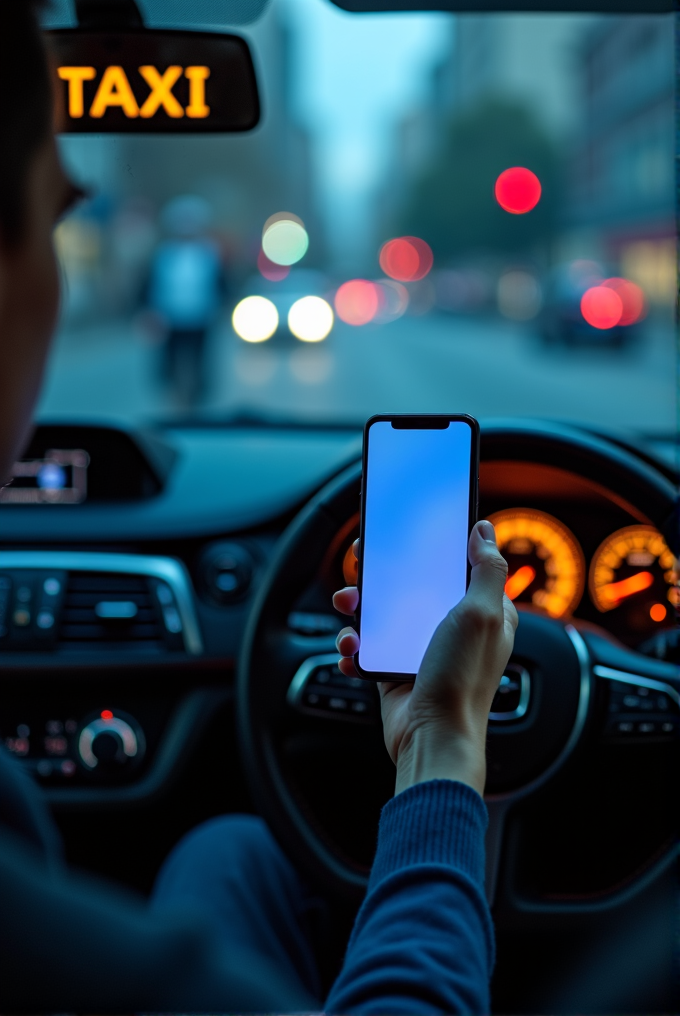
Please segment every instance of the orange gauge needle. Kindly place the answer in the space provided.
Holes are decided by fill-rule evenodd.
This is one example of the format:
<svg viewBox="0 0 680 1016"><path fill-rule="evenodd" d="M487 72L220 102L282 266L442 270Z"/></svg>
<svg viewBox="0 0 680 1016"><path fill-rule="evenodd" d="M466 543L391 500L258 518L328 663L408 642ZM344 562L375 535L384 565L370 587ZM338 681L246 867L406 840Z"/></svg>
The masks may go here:
<svg viewBox="0 0 680 1016"><path fill-rule="evenodd" d="M607 584L601 587L599 591L601 597L613 605L617 605L622 600L636 593L644 590L650 587L654 581L653 575L648 571L642 571L617 582Z"/></svg>
<svg viewBox="0 0 680 1016"><path fill-rule="evenodd" d="M535 569L528 565L520 567L513 575L508 577L505 586L505 592L510 600L514 600L531 584L534 579L536 574Z"/></svg>

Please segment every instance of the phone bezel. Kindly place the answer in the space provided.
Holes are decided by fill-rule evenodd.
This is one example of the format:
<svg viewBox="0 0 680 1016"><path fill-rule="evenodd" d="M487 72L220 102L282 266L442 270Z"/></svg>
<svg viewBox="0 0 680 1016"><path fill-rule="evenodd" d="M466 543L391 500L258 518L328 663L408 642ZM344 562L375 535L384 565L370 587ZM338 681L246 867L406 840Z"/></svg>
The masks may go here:
<svg viewBox="0 0 680 1016"><path fill-rule="evenodd" d="M363 559L366 500L368 440L370 428L377 423L398 421L402 429L446 429L435 425L442 422L460 422L468 425L471 432L470 474L468 512L468 537L477 520L478 506L480 431L478 420L468 414L377 414L367 420L364 427L362 457L362 477L360 503L360 536L357 585L359 592L359 606L356 616L356 625L359 636L361 636L361 602L363 582ZM353 659L358 676L365 680L403 683L415 681L416 674L366 671L359 664L357 651ZM470 580L470 565L468 560L466 574L466 590Z"/></svg>

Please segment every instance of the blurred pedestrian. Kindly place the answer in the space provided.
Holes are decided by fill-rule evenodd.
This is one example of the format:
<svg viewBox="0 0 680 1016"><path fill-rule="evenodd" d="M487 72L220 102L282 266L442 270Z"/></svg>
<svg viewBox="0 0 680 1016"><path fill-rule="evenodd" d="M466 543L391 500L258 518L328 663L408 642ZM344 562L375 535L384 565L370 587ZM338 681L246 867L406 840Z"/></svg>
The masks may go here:
<svg viewBox="0 0 680 1016"><path fill-rule="evenodd" d="M153 253L147 297L148 308L162 321L164 338L161 348L160 374L171 385L177 399L183 406L193 406L205 395L206 379L205 359L208 334L216 322L226 294L226 278L219 249L208 233L211 216L210 206L204 199L193 195L184 195L171 200L162 211L161 223L166 235Z"/></svg>

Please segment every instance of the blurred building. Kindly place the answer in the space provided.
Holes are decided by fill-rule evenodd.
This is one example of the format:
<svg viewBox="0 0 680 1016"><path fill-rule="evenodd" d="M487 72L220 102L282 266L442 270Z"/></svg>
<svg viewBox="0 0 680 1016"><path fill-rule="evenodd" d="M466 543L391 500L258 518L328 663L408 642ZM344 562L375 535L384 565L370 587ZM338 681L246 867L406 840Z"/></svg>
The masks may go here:
<svg viewBox="0 0 680 1016"><path fill-rule="evenodd" d="M565 215L564 255L583 256L584 251L596 249L604 260L619 263L622 272L641 284L652 301L671 304L675 295L674 124L674 73L673 22L670 16L621 16L600 18L583 36L574 55L577 69L579 115L569 158L569 197Z"/></svg>
<svg viewBox="0 0 680 1016"><path fill-rule="evenodd" d="M495 14L491 15L462 15L457 18L455 44L451 53L449 74L452 107L459 111L487 97L500 97L521 102L531 108L547 133L558 141L572 129L577 118L577 88L573 71L573 53L583 33L592 22L592 16L545 14Z"/></svg>
<svg viewBox="0 0 680 1016"><path fill-rule="evenodd" d="M426 100L417 108L409 111L402 120L394 140L396 179L389 194L381 195L381 221L389 221L425 167L435 161L450 120L488 99L499 99L520 104L530 109L545 132L559 146L573 130L578 116L578 87L575 79L573 57L580 38L595 19L590 15L494 14L462 14L451 18L447 54L433 72Z"/></svg>
<svg viewBox="0 0 680 1016"><path fill-rule="evenodd" d="M573 54L585 28L593 22L592 16L513 14L462 15L451 18L448 53L433 72L427 99L420 108L410 111L402 121L397 144L401 166L406 176L411 177L436 155L437 145L446 124L452 117L488 98L501 98L522 103L533 110L545 131L558 141L571 131L576 122L578 87L574 78Z"/></svg>

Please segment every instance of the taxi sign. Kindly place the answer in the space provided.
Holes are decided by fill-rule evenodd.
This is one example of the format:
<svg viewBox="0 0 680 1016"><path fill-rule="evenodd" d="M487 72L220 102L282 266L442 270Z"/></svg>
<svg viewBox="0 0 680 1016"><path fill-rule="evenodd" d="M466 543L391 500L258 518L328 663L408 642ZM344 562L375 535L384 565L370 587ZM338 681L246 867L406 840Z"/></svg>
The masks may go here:
<svg viewBox="0 0 680 1016"><path fill-rule="evenodd" d="M256 80L251 55L246 41L237 36L173 31L137 30L95 31L67 29L47 33L56 80L58 130L64 133L205 133L248 131L258 123L260 112Z"/></svg>

